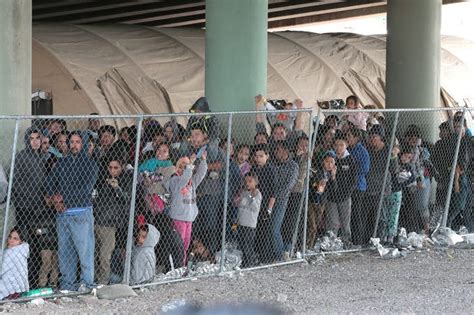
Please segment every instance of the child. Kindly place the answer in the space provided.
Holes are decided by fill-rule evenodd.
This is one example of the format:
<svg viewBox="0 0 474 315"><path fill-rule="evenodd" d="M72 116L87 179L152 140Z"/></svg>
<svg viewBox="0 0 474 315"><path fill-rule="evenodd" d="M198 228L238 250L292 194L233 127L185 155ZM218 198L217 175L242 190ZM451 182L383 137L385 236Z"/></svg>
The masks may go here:
<svg viewBox="0 0 474 315"><path fill-rule="evenodd" d="M196 202L196 190L206 175L208 167L206 160L208 151L204 151L201 155L201 160L194 175L193 176L194 163L197 155L193 154L190 158L186 156L180 158L177 163L176 168L176 174L170 178L171 179L164 184L171 194L171 203L169 215L173 221L173 225L175 229L180 235L184 244L184 257L183 264L186 264L187 257L186 256L191 240L192 225L198 214L198 208Z"/></svg>
<svg viewBox="0 0 474 315"><path fill-rule="evenodd" d="M267 145L263 144L259 144L254 147L253 152L253 156L255 163L251 171L256 174L259 179L259 187L262 195L261 210L259 213L256 234L256 248L260 262L270 262L273 258L273 250L274 244L270 228L270 215L276 202L275 185L275 170L273 165L270 161Z"/></svg>
<svg viewBox="0 0 474 315"><path fill-rule="evenodd" d="M402 191L405 187L416 186L416 182L415 169L413 163L411 163L414 153L414 148L410 146L403 146L400 151L398 159L399 159L399 167L392 178L392 193L385 197L385 204L383 216L382 218L385 231L382 231L382 239L390 245L393 244L394 239L397 234L399 217L402 200ZM393 159L397 159L396 155L391 158ZM392 155L394 155L395 151Z"/></svg>
<svg viewBox="0 0 474 315"><path fill-rule="evenodd" d="M136 245L132 253L132 258L130 280L130 285L135 285L152 281L155 275L156 267L155 247L158 243L160 239L160 233L152 224L147 224L139 227L136 239Z"/></svg>
<svg viewBox="0 0 474 315"><path fill-rule="evenodd" d="M253 173L247 173L245 176L245 190L240 195L240 200L238 212L238 232L239 246L243 253L242 267L247 267L251 265L255 262L255 255L254 251L256 231L257 222L262 200L262 195L257 188L258 182L258 177Z"/></svg>
<svg viewBox="0 0 474 315"><path fill-rule="evenodd" d="M9 298L11 299L19 297L21 293L29 291L28 274L28 267L27 262L29 255L29 245L23 242L22 236L18 227L14 227L10 232L7 243L7 249L4 251L3 256L2 267L0 281L0 299Z"/></svg>
<svg viewBox="0 0 474 315"><path fill-rule="evenodd" d="M237 150L236 163L238 164L240 171L240 173L242 177L246 175L250 170L251 166L249 162L248 161L250 154L250 148L248 145L244 144L239 146Z"/></svg>
<svg viewBox="0 0 474 315"><path fill-rule="evenodd" d="M164 167L168 167L172 166L172 163L170 159L169 161L169 147L167 143L161 143L156 150L155 157L147 160L140 165L139 168L139 172L148 172L152 173L154 172L159 168Z"/></svg>
<svg viewBox="0 0 474 315"><path fill-rule="evenodd" d="M354 125L357 129L360 129L366 131L367 129L367 120L369 116L369 113L365 112L351 112L345 115L344 115L342 119L349 122ZM352 111L354 111L362 108L360 101L358 97L354 95L352 95L346 98L346 108Z"/></svg>
<svg viewBox="0 0 474 315"><path fill-rule="evenodd" d="M336 155L335 164L335 176L333 176L334 184L328 189L328 202L327 206L328 222L328 230L332 230L337 235L341 229L341 237L344 243L345 248L351 248L351 230L350 225L352 205L352 201L351 196L357 185L357 169L356 162L347 149L347 142L342 133L336 135L335 145L334 146Z"/></svg>
<svg viewBox="0 0 474 315"><path fill-rule="evenodd" d="M327 202L327 191L333 184L336 171L335 163L336 155L333 151L327 151L322 157L321 162L321 166L315 170L312 170L310 181L309 200L307 226L307 248L313 248L316 240L319 234L319 228L322 222L325 209Z"/></svg>

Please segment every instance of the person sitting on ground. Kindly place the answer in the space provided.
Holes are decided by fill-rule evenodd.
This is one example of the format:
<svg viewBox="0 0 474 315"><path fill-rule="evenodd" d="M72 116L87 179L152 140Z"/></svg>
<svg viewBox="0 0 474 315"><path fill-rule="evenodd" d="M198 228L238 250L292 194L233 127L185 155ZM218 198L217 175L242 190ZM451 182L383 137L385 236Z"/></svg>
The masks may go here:
<svg viewBox="0 0 474 315"><path fill-rule="evenodd" d="M258 177L253 173L250 172L245 175L245 189L241 192L238 210L238 234L239 246L243 253L242 267L252 266L256 262L255 249L255 239L257 222L262 200L262 195L257 187L258 183Z"/></svg>
<svg viewBox="0 0 474 315"><path fill-rule="evenodd" d="M29 291L28 274L28 268L27 261L29 257L29 247L28 243L24 242L22 236L20 229L18 227L14 227L9 234L7 242L7 247L3 254L2 266L0 278L0 299L14 299L20 297L21 293Z"/></svg>
<svg viewBox="0 0 474 315"><path fill-rule="evenodd" d="M136 245L132 252L131 263L130 284L134 285L146 283L152 281L156 272L156 264L155 247L158 243L160 239L160 233L152 224L146 224L139 227L136 237Z"/></svg>

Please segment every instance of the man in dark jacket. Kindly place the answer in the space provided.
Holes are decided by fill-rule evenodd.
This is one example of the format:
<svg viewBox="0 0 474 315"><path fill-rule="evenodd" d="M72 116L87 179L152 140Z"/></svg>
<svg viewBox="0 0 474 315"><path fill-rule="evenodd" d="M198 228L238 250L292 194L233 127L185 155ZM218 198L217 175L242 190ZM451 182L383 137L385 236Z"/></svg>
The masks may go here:
<svg viewBox="0 0 474 315"><path fill-rule="evenodd" d="M275 189L275 172L273 164L271 163L267 145L265 144L258 144L253 149L253 158L255 163L251 170L251 171L255 173L259 179L259 189L262 195L262 201L257 223L256 238L256 242L255 247L259 257L260 262L265 263L271 262L273 258L274 244L271 232L270 219L270 215L273 210L276 198Z"/></svg>
<svg viewBox="0 0 474 315"><path fill-rule="evenodd" d="M46 162L48 154L41 151L41 133L39 129L32 127L26 131L24 139L25 144L25 148L17 154L14 167L12 194L14 207L16 211L15 216L17 223L22 235L30 245L31 257L28 263L30 283L32 287L36 286L37 274L41 264L40 253L42 245L39 241L35 234L35 229L44 228L43 224L47 219L44 204L44 187L46 175Z"/></svg>
<svg viewBox="0 0 474 315"><path fill-rule="evenodd" d="M283 257L287 261L289 258L289 253L288 251L291 244L284 244L282 236L281 230L290 194L293 187L296 183L298 178L298 164L290 158L290 151L288 141L276 141L275 146L274 153L276 161L275 170L275 192L276 200L274 209L271 215L271 221L273 236L275 243L275 258L280 261Z"/></svg>
<svg viewBox="0 0 474 315"><path fill-rule="evenodd" d="M29 128L25 135L25 144L26 148L19 152L15 159L13 179L13 201L16 211L16 218L17 224L22 232L22 234L29 242L30 231L30 227L41 221L39 215L44 203L44 186L46 174L46 163L47 155L41 151L41 134L39 130L34 128Z"/></svg>
<svg viewBox="0 0 474 315"><path fill-rule="evenodd" d="M47 198L57 211L58 253L58 258L61 275L60 286L62 290L71 290L86 291L94 286L94 239L92 205L92 192L98 176L98 167L95 161L90 158L87 153L88 135L77 131L71 133L69 137L70 155L59 160L47 178ZM78 286L76 281L77 273L78 257L81 265L80 285Z"/></svg>
<svg viewBox="0 0 474 315"><path fill-rule="evenodd" d="M110 263L112 255L116 242L116 233L125 227L128 220L128 216L130 204L132 183L132 176L125 171L122 160L115 158L110 158L108 165L108 176L101 178L97 184L97 194L94 200L94 216L95 222L96 252L98 259L97 282L103 284L108 284L110 273ZM120 244L122 248L126 244Z"/></svg>
<svg viewBox="0 0 474 315"><path fill-rule="evenodd" d="M382 193L384 199L391 194L392 190L391 186L392 180L392 176L398 168L398 163L396 159L389 159L389 170L386 182L385 188L382 192L384 175L388 159L392 153L389 147L385 142L385 131L383 127L379 125L374 125L368 133L368 150L371 163L369 172L366 177L367 181L367 190L365 198L365 210L362 214L362 221L365 228L362 238L362 244L368 244L370 239L374 231L376 220L379 201Z"/></svg>
<svg viewBox="0 0 474 315"><path fill-rule="evenodd" d="M201 116L191 116L188 121L186 133L190 136L192 128L199 124L200 127L204 127L205 131L208 136L209 142L215 145L219 145L219 136L220 130L218 118L214 115L205 115ZM210 113L211 111L206 97L200 97L192 106L189 110L190 113Z"/></svg>

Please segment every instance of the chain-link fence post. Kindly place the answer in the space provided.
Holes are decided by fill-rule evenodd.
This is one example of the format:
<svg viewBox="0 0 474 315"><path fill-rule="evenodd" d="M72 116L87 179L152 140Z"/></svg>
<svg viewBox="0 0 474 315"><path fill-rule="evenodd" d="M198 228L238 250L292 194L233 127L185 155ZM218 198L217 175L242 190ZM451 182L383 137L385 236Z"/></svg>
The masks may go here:
<svg viewBox="0 0 474 315"><path fill-rule="evenodd" d="M307 231L308 207L309 203L309 199L310 179L312 159L315 147L320 121L320 112L318 109L318 112L313 123L312 118L313 113L311 111L310 140L310 146L308 150L308 167L306 176L305 180L306 180L305 200L306 205L305 207L303 227L302 246L302 256L305 257L306 253ZM314 125L314 130L312 129Z"/></svg>
<svg viewBox="0 0 474 315"><path fill-rule="evenodd" d="M227 141L226 150L226 162L225 179L224 202L223 216L222 227L221 252L219 272L221 273L224 271L225 257L225 244L226 228L228 207L229 191L229 174L230 162L232 134L232 129L233 115L231 112L228 117Z"/></svg>
<svg viewBox="0 0 474 315"><path fill-rule="evenodd" d="M382 185L381 193L378 204L377 209L376 218L374 227L373 238L377 237L377 232L382 209L383 203L385 196L385 191L390 165L390 161L392 157L392 152L395 142L399 116L399 111L397 111L395 115L394 123L391 136L388 153L387 157Z"/></svg>
<svg viewBox="0 0 474 315"><path fill-rule="evenodd" d="M0 257L0 275L2 274L3 270L2 271L3 263L3 255L5 248L8 231L8 226L10 209L11 205L11 200L13 181L14 168L17 148L17 142L19 130L19 124L20 122L18 118L15 121L15 126L13 143L12 150L10 167L8 183L7 198L5 211L4 216L4 220L2 238L2 242L1 249L2 249Z"/></svg>
<svg viewBox="0 0 474 315"><path fill-rule="evenodd" d="M129 285L130 280L131 262L131 254L133 241L133 234L135 211L136 199L137 185L138 169L139 163L140 147L142 131L143 120L143 116L140 116L137 121L138 125L137 130L137 134L135 150L134 165L133 173L132 190L128 228L126 248L126 255L124 268L124 272L123 283Z"/></svg>
<svg viewBox="0 0 474 315"><path fill-rule="evenodd" d="M464 122L466 110L467 109L463 108L462 120L461 121L463 127L461 128L458 134L455 152L454 155L451 167L450 178L449 182L448 187L444 209L441 225L441 226L446 228L449 211L452 193L452 191L454 183L455 171L458 160L459 152L462 138L462 128L465 128L464 127Z"/></svg>

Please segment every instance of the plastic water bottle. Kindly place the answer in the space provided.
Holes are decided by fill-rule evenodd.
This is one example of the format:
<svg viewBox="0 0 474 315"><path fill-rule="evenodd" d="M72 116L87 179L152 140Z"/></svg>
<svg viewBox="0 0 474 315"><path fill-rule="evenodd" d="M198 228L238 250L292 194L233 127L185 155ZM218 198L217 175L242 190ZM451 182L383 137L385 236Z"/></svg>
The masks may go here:
<svg viewBox="0 0 474 315"><path fill-rule="evenodd" d="M54 294L54 292L52 288L41 288L37 289L31 290L23 294L22 297L28 298L31 297L44 297L49 296Z"/></svg>

